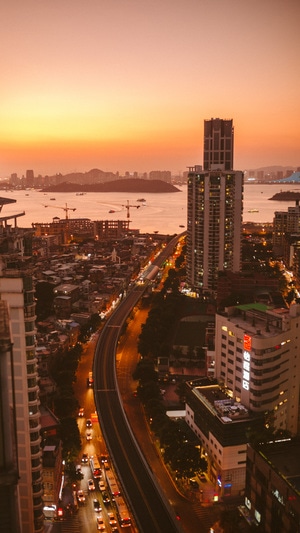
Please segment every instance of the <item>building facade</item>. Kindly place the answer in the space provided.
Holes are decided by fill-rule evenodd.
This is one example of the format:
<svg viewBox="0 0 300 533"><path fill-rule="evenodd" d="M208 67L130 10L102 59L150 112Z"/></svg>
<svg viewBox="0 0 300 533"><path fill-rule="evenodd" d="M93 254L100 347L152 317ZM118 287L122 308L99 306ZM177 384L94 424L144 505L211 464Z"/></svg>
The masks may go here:
<svg viewBox="0 0 300 533"><path fill-rule="evenodd" d="M300 494L299 490L300 472L300 457L299 450L300 444L299 439L283 439L258 445L254 447L249 445L247 451L247 467L245 497L245 515L249 523L257 526L258 533L300 533Z"/></svg>
<svg viewBox="0 0 300 533"><path fill-rule="evenodd" d="M40 430L39 392L35 346L35 337L36 333L35 322L36 318L33 279L33 274L23 257L30 256L33 230L21 230L17 226L17 218L25 213L20 213L15 215L0 217L0 302L5 302L7 306L11 336L11 362L1 369L1 405L5 412L5 421L10 420L11 435L6 432L6 455L8 443L12 444L11 455L13 474L11 478L10 494L16 496L12 507L16 512L13 523L17 532L20 524L22 533L41 533L44 529L42 469L42 456ZM0 198L1 206L15 201ZM15 486L14 469L17 468L17 484ZM4 425L0 425L0 436L3 431ZM5 455L3 460L5 465Z"/></svg>
<svg viewBox="0 0 300 533"><path fill-rule="evenodd" d="M273 230L272 234L273 240L273 251L274 255L283 259L287 267L292 267L295 272L296 277L299 279L299 263L298 258L299 252L300 230L300 210L299 201L296 201L296 206L288 207L288 211L275 211L273 221Z"/></svg>
<svg viewBox="0 0 300 533"><path fill-rule="evenodd" d="M300 356L298 347L300 330L300 304L292 304L290 308L272 308L260 303L254 304L237 305L226 309L223 313L216 313L215 366L215 375L219 383L223 385L233 398L240 402L250 411L256 413L264 412L268 415L267 419L270 427L275 430L287 430L293 435L297 435L298 429Z"/></svg>
<svg viewBox="0 0 300 533"><path fill-rule="evenodd" d="M235 497L244 495L246 472L246 461L247 445L250 429L259 431L263 426L263 417L253 415L240 403L234 401L218 384L216 380L205 378L186 382L186 414L185 419L187 423L199 439L201 446L201 451L208 463L208 477L214 488L214 492L210 496L210 500L224 500L228 497Z"/></svg>
<svg viewBox="0 0 300 533"><path fill-rule="evenodd" d="M17 442L18 472L19 476L17 489L22 528L22 533L37 533L43 531L44 523L43 509L42 460L41 439L40 434L39 389L37 381L37 370L35 350L35 310L34 291L32 277L29 272L23 272L16 269L4 269L0 276L0 298L8 303L13 345L13 374L12 379L8 381L9 390L14 391L15 403L15 414Z"/></svg>
<svg viewBox="0 0 300 533"><path fill-rule="evenodd" d="M239 171L223 171L219 170L206 172L201 171L198 166L190 168L188 176L187 236L187 284L197 292L208 291L214 292L217 290L218 272L226 270L239 271L241 262L241 246L243 199L243 173Z"/></svg>
<svg viewBox="0 0 300 533"><path fill-rule="evenodd" d="M233 164L234 142L234 136L233 119L226 119L212 118L212 119L204 121L204 145L203 166L204 170L208 171L217 168L221 168L225 170L231 170L234 168Z"/></svg>
<svg viewBox="0 0 300 533"><path fill-rule="evenodd" d="M7 302L0 300L0 507L1 529L7 533L21 533L21 516L19 511L18 492L18 465L17 442L15 412L15 395L12 387L7 387L8 383L12 383L13 365L12 344L8 308Z"/></svg>

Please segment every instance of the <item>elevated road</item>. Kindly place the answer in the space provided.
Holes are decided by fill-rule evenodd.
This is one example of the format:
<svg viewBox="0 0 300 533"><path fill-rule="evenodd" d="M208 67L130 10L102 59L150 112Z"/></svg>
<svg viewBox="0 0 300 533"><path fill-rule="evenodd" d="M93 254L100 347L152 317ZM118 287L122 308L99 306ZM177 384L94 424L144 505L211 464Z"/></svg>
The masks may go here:
<svg viewBox="0 0 300 533"><path fill-rule="evenodd" d="M147 288L152 275L150 270L150 274L143 284L135 285L108 320L99 337L95 353L93 368L94 378L94 397L101 428L108 449L122 486L123 491L130 506L140 533L172 533L181 532L180 522L176 518L176 513L158 486L149 466L142 454L131 430L124 412L118 388L115 365L117 344L122 325ZM178 240L177 236L170 242L159 256L152 264L160 267L171 254Z"/></svg>

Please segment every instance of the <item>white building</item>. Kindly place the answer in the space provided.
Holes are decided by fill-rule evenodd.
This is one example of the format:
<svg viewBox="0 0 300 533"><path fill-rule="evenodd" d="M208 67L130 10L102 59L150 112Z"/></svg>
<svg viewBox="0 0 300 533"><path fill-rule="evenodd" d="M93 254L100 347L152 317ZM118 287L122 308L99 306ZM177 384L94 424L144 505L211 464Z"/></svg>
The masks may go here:
<svg viewBox="0 0 300 533"><path fill-rule="evenodd" d="M239 496L243 494L246 478L246 464L247 444L249 437L249 431L261 430L263 426L263 417L253 415L240 403L236 402L218 385L216 380L204 378L186 383L186 422L197 436L201 444L201 450L208 462L208 478L212 482L214 491L204 495L209 501L223 499L230 496ZM209 490L204 488L205 494Z"/></svg>
<svg viewBox="0 0 300 533"><path fill-rule="evenodd" d="M300 338L300 304L293 304L289 309L283 308L270 308L262 304L247 304L234 306L226 309L224 313L216 315L215 364L215 377L226 389L233 398L241 402L252 413L268 412L270 420L269 425L276 430L288 430L293 435L297 434L298 426L300 368L299 342Z"/></svg>

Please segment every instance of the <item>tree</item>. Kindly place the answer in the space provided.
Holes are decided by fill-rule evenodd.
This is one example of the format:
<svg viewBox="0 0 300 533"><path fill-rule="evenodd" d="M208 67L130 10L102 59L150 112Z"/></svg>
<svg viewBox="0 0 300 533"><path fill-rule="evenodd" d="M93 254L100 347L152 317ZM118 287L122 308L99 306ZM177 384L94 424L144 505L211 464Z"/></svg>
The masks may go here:
<svg viewBox="0 0 300 533"><path fill-rule="evenodd" d="M63 445L63 458L68 462L75 461L80 451L81 447L81 441L80 434L76 419L71 417L61 418L61 437Z"/></svg>
<svg viewBox="0 0 300 533"><path fill-rule="evenodd" d="M157 373L155 370L154 363L151 359L145 358L141 360L140 360L137 365L135 370L133 373L133 378L134 380L138 380L142 383L145 383L149 381L157 381L158 378Z"/></svg>
<svg viewBox="0 0 300 533"><path fill-rule="evenodd" d="M200 470L201 458L199 452L199 448L193 444L186 442L177 450L171 458L170 463L171 467L176 473L178 478L188 477L192 477L196 472Z"/></svg>
<svg viewBox="0 0 300 533"><path fill-rule="evenodd" d="M140 399L144 405L150 400L154 399L154 398L158 399L160 396L160 390L157 381L147 381L139 386L138 389L138 394Z"/></svg>
<svg viewBox="0 0 300 533"><path fill-rule="evenodd" d="M58 390L56 395L54 398L54 411L56 416L60 419L66 418L73 415L77 412L79 405L77 400L74 394L72 389L66 388L67 389Z"/></svg>

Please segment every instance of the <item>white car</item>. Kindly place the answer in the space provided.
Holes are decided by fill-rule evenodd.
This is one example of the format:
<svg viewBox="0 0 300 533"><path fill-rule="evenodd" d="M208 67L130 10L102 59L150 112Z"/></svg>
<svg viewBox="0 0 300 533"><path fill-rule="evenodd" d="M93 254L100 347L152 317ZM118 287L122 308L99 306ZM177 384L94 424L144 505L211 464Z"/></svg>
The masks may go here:
<svg viewBox="0 0 300 533"><path fill-rule="evenodd" d="M79 503L84 503L85 501L85 496L83 492L83 490L79 489L77 492L77 498Z"/></svg>
<svg viewBox="0 0 300 533"><path fill-rule="evenodd" d="M112 512L108 512L108 515L110 526L117 526L117 522L115 517L113 513Z"/></svg>
<svg viewBox="0 0 300 533"><path fill-rule="evenodd" d="M101 515L97 517L97 529L100 531L105 532L105 525L104 523L103 516Z"/></svg>
<svg viewBox="0 0 300 533"><path fill-rule="evenodd" d="M99 487L100 491L104 491L106 489L104 481L100 480L102 481L99 481Z"/></svg>
<svg viewBox="0 0 300 533"><path fill-rule="evenodd" d="M86 433L86 440L88 441L92 440L92 432L91 430L87 430Z"/></svg>

